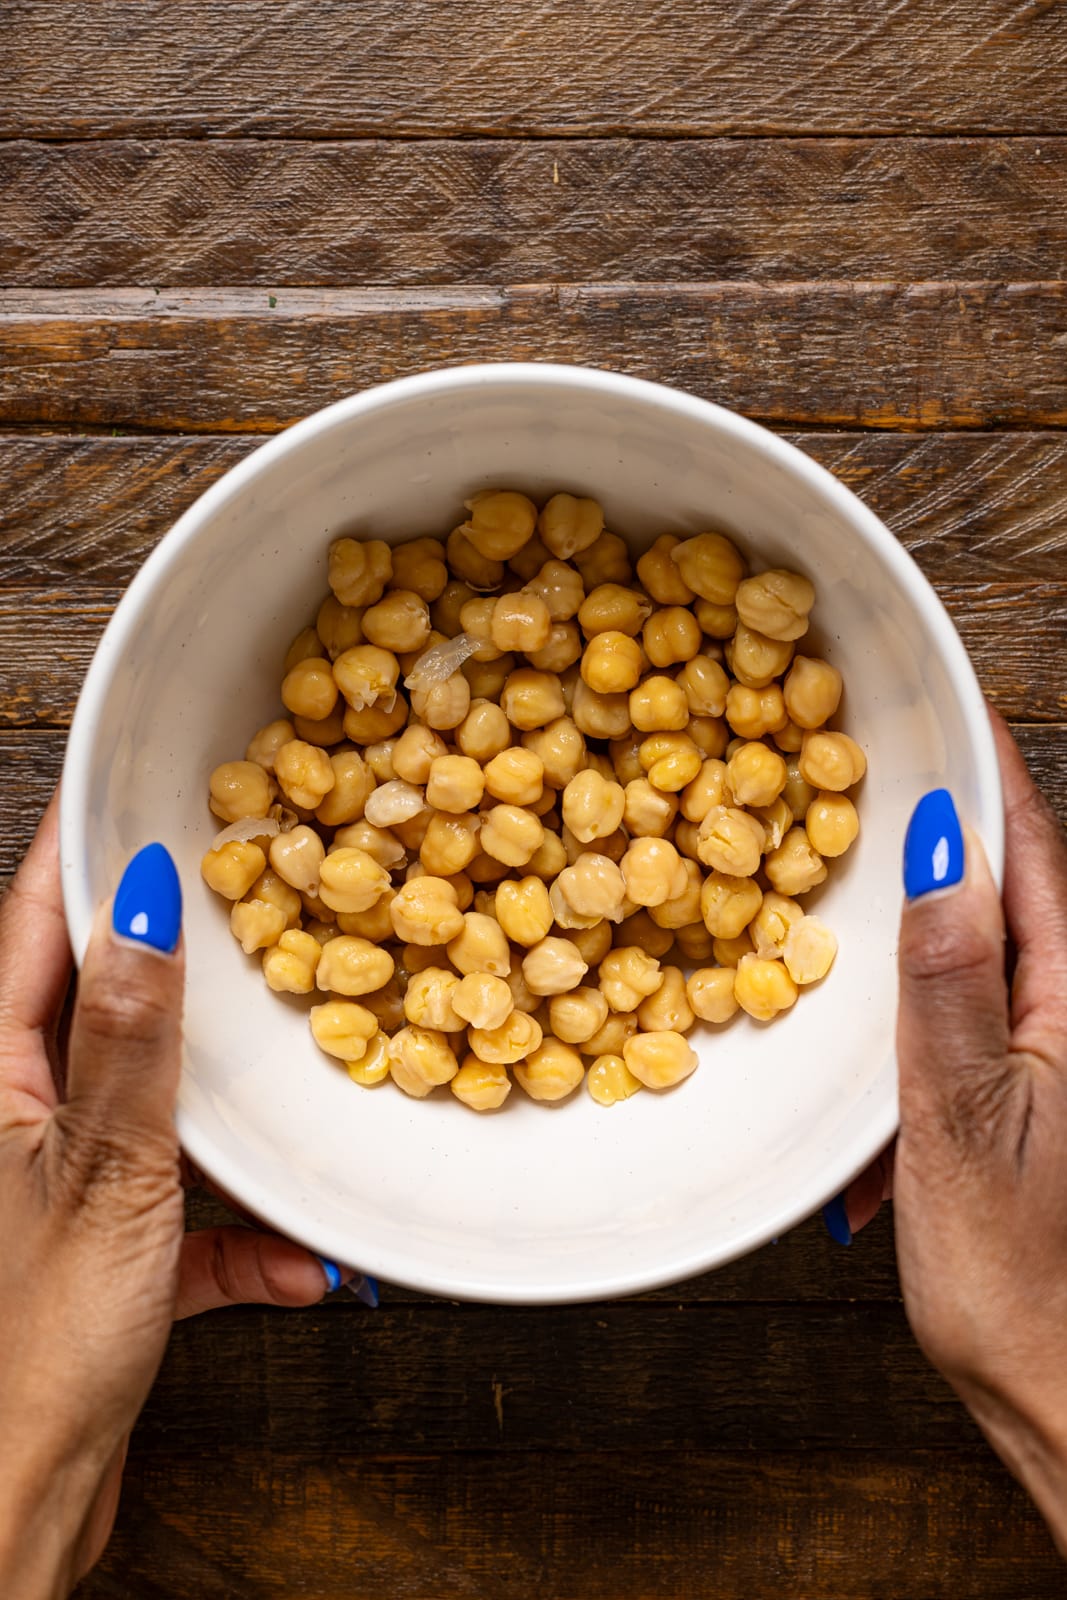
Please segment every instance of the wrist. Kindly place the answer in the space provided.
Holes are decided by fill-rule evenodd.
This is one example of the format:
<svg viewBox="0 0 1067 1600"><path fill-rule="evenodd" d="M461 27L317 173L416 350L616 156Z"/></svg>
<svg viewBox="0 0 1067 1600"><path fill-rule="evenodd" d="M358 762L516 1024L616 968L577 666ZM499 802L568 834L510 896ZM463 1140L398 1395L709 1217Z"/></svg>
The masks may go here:
<svg viewBox="0 0 1067 1600"><path fill-rule="evenodd" d="M982 1388L975 1392L959 1386L961 1396L993 1448L1028 1492L1047 1523L1061 1555L1067 1558L1067 1417L1061 1417L1057 1408L1049 1406L1046 1391L1044 1409L1016 1403L995 1392Z"/></svg>
<svg viewBox="0 0 1067 1600"><path fill-rule="evenodd" d="M45 1463L28 1451L21 1455L6 1442L0 1460L0 1594L7 1600L64 1600L81 1574L77 1570L77 1551L99 1483L99 1468L88 1462Z"/></svg>

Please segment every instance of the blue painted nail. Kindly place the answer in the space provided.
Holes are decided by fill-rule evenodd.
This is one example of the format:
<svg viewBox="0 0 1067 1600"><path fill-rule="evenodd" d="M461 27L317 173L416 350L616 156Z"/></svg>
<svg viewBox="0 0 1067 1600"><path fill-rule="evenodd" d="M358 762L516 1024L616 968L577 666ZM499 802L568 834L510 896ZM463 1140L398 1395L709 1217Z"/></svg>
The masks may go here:
<svg viewBox="0 0 1067 1600"><path fill-rule="evenodd" d="M325 1274L327 1285L327 1292L333 1293L341 1287L343 1279L341 1269L333 1262L321 1257L316 1257Z"/></svg>
<svg viewBox="0 0 1067 1600"><path fill-rule="evenodd" d="M845 1203L845 1193L843 1192L823 1206L822 1215L827 1232L833 1241L843 1246L849 1246L853 1240Z"/></svg>
<svg viewBox="0 0 1067 1600"><path fill-rule="evenodd" d="M373 1277L364 1276L355 1279L347 1286L350 1292L363 1304L372 1309L378 1308L379 1302L379 1285Z"/></svg>
<svg viewBox="0 0 1067 1600"><path fill-rule="evenodd" d="M903 869L905 892L910 900L934 890L949 887L960 882L964 874L964 843L961 827L951 795L945 788L928 792L918 803L911 817L905 840Z"/></svg>
<svg viewBox="0 0 1067 1600"><path fill-rule="evenodd" d="M140 850L128 864L118 887L113 904L113 927L116 934L148 945L161 952L172 953L177 945L181 929L182 899L179 877L171 855L161 843L152 843Z"/></svg>

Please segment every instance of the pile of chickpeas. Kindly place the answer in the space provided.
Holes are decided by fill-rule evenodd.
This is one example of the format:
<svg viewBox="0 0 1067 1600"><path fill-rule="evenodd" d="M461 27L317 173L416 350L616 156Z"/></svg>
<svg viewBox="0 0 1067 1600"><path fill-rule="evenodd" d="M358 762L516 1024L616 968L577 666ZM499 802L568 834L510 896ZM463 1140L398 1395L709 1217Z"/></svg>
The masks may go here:
<svg viewBox="0 0 1067 1600"><path fill-rule="evenodd" d="M865 773L865 754L848 734L828 729L843 693L840 672L821 658L796 653L816 596L807 577L779 569L750 573L734 542L718 532L657 539L635 563L594 500L556 493L540 509L522 493L479 493L447 540L336 540L329 549L329 595L287 652L279 696L287 714L255 732L242 759L221 764L210 776L210 810L228 826L201 862L206 884L231 903L231 930L275 991L322 998L309 1010L313 1039L363 1086L391 1079L416 1099L443 1085L475 1111L499 1108L516 1082L535 1101L559 1102L583 1083L602 1105L686 1079L699 1061L686 1036L699 1020L722 1025L740 1009L764 1022L793 1006L800 988L823 979L837 954L834 934L801 904L859 833L851 791Z"/></svg>

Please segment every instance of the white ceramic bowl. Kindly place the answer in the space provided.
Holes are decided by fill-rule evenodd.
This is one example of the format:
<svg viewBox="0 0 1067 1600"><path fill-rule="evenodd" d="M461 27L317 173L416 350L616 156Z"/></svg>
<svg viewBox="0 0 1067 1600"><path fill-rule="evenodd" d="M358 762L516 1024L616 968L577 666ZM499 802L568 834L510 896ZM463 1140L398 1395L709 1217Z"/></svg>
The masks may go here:
<svg viewBox="0 0 1067 1600"><path fill-rule="evenodd" d="M682 393L606 372L546 365L467 366L399 381L340 402L275 438L222 478L178 521L130 586L102 640L77 707L64 774L62 848L65 899L75 950L82 956L95 904L112 891L130 854L157 838L175 854L185 889L188 957L187 1050L178 1117L181 1139L194 1161L262 1220L327 1256L396 1282L453 1297L531 1304L618 1295L690 1276L750 1250L802 1220L865 1165L894 1133L897 1117L893 1042L902 836L914 801L932 786L947 785L1001 872L1003 814L995 753L979 689L961 642L932 590L889 532L857 498L805 455L750 421ZM393 539L448 531L465 497L486 486L595 494L610 526L634 543L716 527L733 532L754 563L797 566L817 584L816 643L845 674L844 723L868 751L860 840L816 896L841 945L831 976L769 1027L738 1017L728 1028L694 1033L702 1065L683 1086L602 1110L584 1092L551 1109L514 1092L500 1114L477 1117L444 1092L417 1103L388 1085L367 1092L312 1045L303 1005L273 996L230 936L224 906L202 885L197 866L218 825L206 809L206 777L216 763L241 754L252 729L276 714L280 654L324 594L327 541L345 531Z"/></svg>

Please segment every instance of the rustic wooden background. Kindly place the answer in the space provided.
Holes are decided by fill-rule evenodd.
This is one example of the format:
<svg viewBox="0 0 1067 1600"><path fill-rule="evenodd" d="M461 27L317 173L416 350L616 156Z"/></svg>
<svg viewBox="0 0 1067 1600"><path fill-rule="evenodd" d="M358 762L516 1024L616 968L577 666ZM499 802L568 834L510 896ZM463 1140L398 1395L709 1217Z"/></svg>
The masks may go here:
<svg viewBox="0 0 1067 1600"><path fill-rule="evenodd" d="M352 389L441 363L514 357L588 362L664 380L746 411L796 440L862 494L914 554L951 609L983 679L1062 815L1067 808L1067 537L1067 6L1050 0L444 0L6 1L0 22L0 565L0 877L13 870L57 775L79 682L111 607L143 557L186 505L263 436ZM843 1252L814 1223L729 1270L627 1303L531 1312L445 1304L388 1288L376 1314L342 1294L308 1315L241 1310L180 1328L134 1442L118 1533L84 1600L285 1596L588 1600L1034 1597L1062 1593L1062 1574L1041 1523L911 1342L897 1292L888 1215Z"/></svg>

